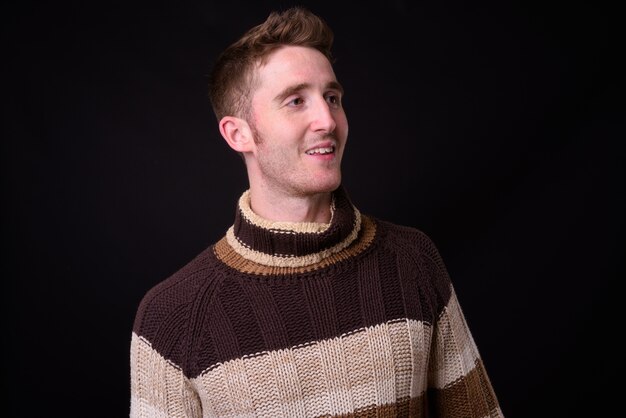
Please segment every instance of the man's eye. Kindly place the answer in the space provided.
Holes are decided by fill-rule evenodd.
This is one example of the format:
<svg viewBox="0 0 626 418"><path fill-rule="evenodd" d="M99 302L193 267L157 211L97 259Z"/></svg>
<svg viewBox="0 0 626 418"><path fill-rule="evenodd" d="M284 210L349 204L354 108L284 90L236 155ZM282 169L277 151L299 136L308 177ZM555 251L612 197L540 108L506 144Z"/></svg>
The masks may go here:
<svg viewBox="0 0 626 418"><path fill-rule="evenodd" d="M300 98L295 98L289 101L289 105L292 105L297 106L302 104L303 102L304 101Z"/></svg>
<svg viewBox="0 0 626 418"><path fill-rule="evenodd" d="M326 99L330 104L335 106L339 106L341 103L340 97L337 95L328 95Z"/></svg>

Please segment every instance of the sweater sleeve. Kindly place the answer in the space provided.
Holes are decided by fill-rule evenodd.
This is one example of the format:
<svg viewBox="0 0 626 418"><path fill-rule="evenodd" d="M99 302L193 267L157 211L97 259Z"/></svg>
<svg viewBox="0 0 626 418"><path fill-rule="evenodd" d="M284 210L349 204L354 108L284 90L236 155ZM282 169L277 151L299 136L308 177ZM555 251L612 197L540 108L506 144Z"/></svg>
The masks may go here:
<svg viewBox="0 0 626 418"><path fill-rule="evenodd" d="M191 381L186 377L180 368L163 357L158 352L154 350L149 342L135 333L132 333L130 356L131 376L131 395L130 418L159 417L201 417L202 413L200 401Z"/></svg>
<svg viewBox="0 0 626 418"><path fill-rule="evenodd" d="M428 380L429 384L429 407L433 416L438 417L503 417L495 394L453 288L451 293L446 305L438 317L434 329Z"/></svg>
<svg viewBox="0 0 626 418"><path fill-rule="evenodd" d="M435 244L427 234L414 228L386 223L381 223L389 232L389 241L395 245L393 249L406 264L414 263L416 267L420 292L424 300L419 302L425 319L432 328L428 351L428 370L426 378L427 385L424 402L428 412L427 416L439 418L504 418L503 414L462 310L446 266Z"/></svg>
<svg viewBox="0 0 626 418"><path fill-rule="evenodd" d="M428 372L428 408L432 417L455 418L460 417L481 418L485 417L496 418L503 417L498 401L458 299L446 266L434 242L424 233L417 241L421 243L421 269L430 280L435 297L436 313L434 318Z"/></svg>

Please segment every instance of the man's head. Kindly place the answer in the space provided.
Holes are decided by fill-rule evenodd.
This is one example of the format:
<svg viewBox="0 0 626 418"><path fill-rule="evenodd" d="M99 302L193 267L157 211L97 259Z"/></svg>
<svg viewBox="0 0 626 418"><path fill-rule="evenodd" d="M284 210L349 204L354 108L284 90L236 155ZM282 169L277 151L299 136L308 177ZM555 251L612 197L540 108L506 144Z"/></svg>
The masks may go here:
<svg viewBox="0 0 626 418"><path fill-rule="evenodd" d="M249 112L250 100L257 81L255 75L257 67L266 62L268 56L278 49L287 45L311 47L319 51L332 63L331 49L334 36L329 26L319 17L304 8L295 7L282 12L272 12L265 22L250 29L236 42L223 51L216 62L211 73L209 81L209 95L213 109L218 121L225 116L236 116L246 119Z"/></svg>
<svg viewBox="0 0 626 418"><path fill-rule="evenodd" d="M264 23L253 28L220 56L212 77L211 92L221 134L232 149L240 153L245 160L252 197L261 194L273 200L288 196L310 196L329 193L341 184L341 161L348 134L348 124L342 103L343 89L337 80L332 66L330 49L333 37L331 30L320 18L303 9L294 8L281 13L272 13Z"/></svg>

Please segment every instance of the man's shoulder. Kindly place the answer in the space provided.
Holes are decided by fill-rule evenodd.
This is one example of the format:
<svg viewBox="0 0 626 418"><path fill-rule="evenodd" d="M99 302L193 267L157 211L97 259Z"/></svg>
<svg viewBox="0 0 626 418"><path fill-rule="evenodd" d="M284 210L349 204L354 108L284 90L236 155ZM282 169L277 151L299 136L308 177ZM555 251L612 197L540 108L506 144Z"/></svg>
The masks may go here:
<svg viewBox="0 0 626 418"><path fill-rule="evenodd" d="M377 229L379 232L379 239L383 247L390 249L391 251L404 258L414 259L422 257L437 261L439 264L441 258L437 246L431 236L423 230L417 227L378 218L372 218L377 225Z"/></svg>
<svg viewBox="0 0 626 418"><path fill-rule="evenodd" d="M418 227L396 223L391 221L378 218L373 218L380 229L382 238L387 242L394 243L399 243L403 245L421 246L425 246L429 247L434 245L432 240L428 234Z"/></svg>
<svg viewBox="0 0 626 418"><path fill-rule="evenodd" d="M203 294L202 289L215 284L223 276L220 272L220 265L214 254L214 245L211 245L168 277L157 283L146 292L140 302L135 320L134 328L137 333L144 327L146 322L151 322L155 320L164 321L169 318L181 317L190 310L195 300Z"/></svg>
<svg viewBox="0 0 626 418"><path fill-rule="evenodd" d="M416 227L399 224L383 220L376 221L380 227L382 245L394 254L398 263L403 265L403 268L417 267L415 274L421 279L421 283L426 284L424 288L430 288L440 296L442 301L448 301L450 294L451 282L444 262L435 243L427 233Z"/></svg>

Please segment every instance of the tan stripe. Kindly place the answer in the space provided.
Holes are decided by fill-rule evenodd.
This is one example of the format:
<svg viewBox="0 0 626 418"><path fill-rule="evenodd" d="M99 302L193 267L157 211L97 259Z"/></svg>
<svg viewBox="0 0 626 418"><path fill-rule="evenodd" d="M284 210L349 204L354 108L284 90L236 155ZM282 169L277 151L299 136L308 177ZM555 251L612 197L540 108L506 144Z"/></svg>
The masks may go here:
<svg viewBox="0 0 626 418"><path fill-rule="evenodd" d="M315 254L311 256L288 258L275 257L250 250L237 241L235 237L228 237L233 234L230 228L225 237L216 243L214 250L217 257L227 265L243 273L266 275L301 273L319 269L357 255L369 246L373 240L376 232L376 227L372 220L366 216L362 216L361 223L361 237L346 248L340 248L344 251L335 252L329 251ZM347 238L344 243L353 238Z"/></svg>
<svg viewBox="0 0 626 418"><path fill-rule="evenodd" d="M313 416L338 415L378 405L395 404L398 399L409 399L411 393L422 394L426 389L424 381L412 382L410 374L423 375L427 372L425 353L418 354L413 348L419 344L424 343L429 346L431 327L420 322L411 320L402 320L359 330L334 339L317 342L288 349L262 353L217 365L193 380L202 394L203 403L214 415L223 416L242 417L255 413L259 416ZM231 392L237 386L238 392Z"/></svg>
<svg viewBox="0 0 626 418"><path fill-rule="evenodd" d="M438 388L444 388L471 372L480 358L479 353L464 317L455 292L453 288L449 301L439 318L435 331L433 353L433 357L431 361L431 386Z"/></svg>
<svg viewBox="0 0 626 418"><path fill-rule="evenodd" d="M189 381L185 377L181 369L168 361L155 351L147 341L133 333L131 341L131 417L173 417L198 416L202 413L199 401Z"/></svg>
<svg viewBox="0 0 626 418"><path fill-rule="evenodd" d="M504 416L499 408L495 395L482 363L479 359L470 373L444 389L436 391L435 401L438 409L446 416L460 416L483 417L499 418Z"/></svg>

